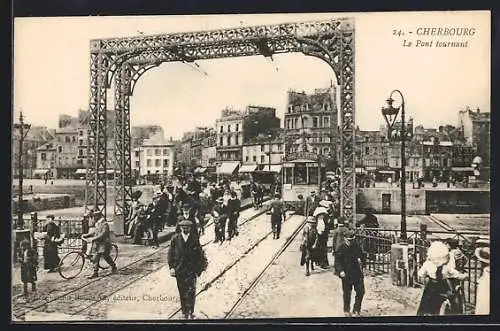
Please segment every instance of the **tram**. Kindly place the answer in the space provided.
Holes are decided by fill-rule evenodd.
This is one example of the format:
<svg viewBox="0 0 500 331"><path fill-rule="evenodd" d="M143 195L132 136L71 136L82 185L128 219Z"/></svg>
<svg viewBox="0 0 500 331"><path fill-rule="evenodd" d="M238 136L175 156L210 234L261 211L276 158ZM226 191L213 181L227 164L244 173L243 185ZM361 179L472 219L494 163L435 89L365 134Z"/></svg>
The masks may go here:
<svg viewBox="0 0 500 331"><path fill-rule="evenodd" d="M313 190L319 193L321 182L324 178L325 174L325 165L322 163L318 154L307 152L295 152L285 156L282 169L282 198L288 207L298 213L302 214L304 210L306 198L310 195Z"/></svg>

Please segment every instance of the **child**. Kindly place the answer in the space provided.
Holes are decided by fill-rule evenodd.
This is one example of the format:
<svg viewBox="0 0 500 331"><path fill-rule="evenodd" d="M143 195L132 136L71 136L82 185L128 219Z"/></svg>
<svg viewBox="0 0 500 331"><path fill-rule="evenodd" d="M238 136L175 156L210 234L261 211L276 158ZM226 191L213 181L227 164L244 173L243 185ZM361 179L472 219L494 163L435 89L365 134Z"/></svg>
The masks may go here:
<svg viewBox="0 0 500 331"><path fill-rule="evenodd" d="M29 240L23 239L20 244L21 250L21 279L23 283L23 296L27 298L28 292L28 283L31 283L32 292L36 292L37 271L38 265L38 258L36 250L32 248Z"/></svg>
<svg viewBox="0 0 500 331"><path fill-rule="evenodd" d="M466 275L456 270L454 265L450 264L450 254L448 246L442 242L438 241L434 241L430 246L428 250L428 257L418 272L418 277L427 277L428 280L423 291L422 297L417 312L417 316L428 315L438 315L441 304L443 300L442 295L448 293L452 290L447 280L450 279L457 279L462 280L466 278Z"/></svg>

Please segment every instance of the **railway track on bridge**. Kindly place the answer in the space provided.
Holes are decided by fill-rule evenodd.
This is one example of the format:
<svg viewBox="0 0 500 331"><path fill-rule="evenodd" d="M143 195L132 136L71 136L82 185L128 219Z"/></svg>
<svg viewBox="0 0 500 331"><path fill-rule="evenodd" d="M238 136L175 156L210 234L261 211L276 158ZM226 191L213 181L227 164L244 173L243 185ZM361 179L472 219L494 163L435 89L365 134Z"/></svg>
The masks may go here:
<svg viewBox="0 0 500 331"><path fill-rule="evenodd" d="M164 267L168 262L160 255L164 254L164 249L168 249L170 242L159 249L131 263L119 268L118 273L113 275L109 274L105 275L93 280L86 280L80 285L61 294L57 294L52 297L49 292L47 295L38 295L39 300L33 302L23 311L15 311L21 309L13 307L13 317L21 320L25 318L28 313L41 311L51 312L50 306L61 304L61 308L65 310L64 314L71 315L79 315L106 300L118 291L135 283ZM255 214L245 219L241 219L237 226L241 227L265 214L267 210L263 208ZM214 242L213 238L201 243L204 248ZM205 231L213 227L213 223L211 220L206 226ZM82 301L88 303L81 306Z"/></svg>

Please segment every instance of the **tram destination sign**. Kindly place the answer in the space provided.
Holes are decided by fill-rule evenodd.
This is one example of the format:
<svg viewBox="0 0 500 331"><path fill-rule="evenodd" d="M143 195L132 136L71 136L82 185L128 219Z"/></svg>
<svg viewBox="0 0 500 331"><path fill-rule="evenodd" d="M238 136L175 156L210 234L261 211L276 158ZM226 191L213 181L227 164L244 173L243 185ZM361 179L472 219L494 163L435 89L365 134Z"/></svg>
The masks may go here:
<svg viewBox="0 0 500 331"><path fill-rule="evenodd" d="M287 161L302 160L302 159L314 161L318 161L319 159L319 155L315 153L309 152L301 151L299 152L293 152L286 155L285 160Z"/></svg>

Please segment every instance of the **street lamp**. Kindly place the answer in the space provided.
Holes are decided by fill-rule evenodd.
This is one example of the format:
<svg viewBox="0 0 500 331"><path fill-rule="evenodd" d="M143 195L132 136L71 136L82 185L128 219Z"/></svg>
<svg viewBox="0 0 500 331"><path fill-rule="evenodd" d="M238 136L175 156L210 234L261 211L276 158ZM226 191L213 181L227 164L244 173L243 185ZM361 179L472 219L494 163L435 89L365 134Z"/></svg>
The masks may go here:
<svg viewBox="0 0 500 331"><path fill-rule="evenodd" d="M14 129L19 130L20 137L19 144L19 152L18 159L19 167L18 165L19 181L19 185L18 200L19 198L17 214L18 217L16 225L16 229L23 230L23 208L22 204L23 200L23 156L23 147L24 141L32 125L24 123L24 119L21 111L19 119L19 123L14 123Z"/></svg>
<svg viewBox="0 0 500 331"><path fill-rule="evenodd" d="M405 141L406 137L405 126L405 103L403 95L398 89L392 91L389 97L386 101L387 103L387 107L382 107L382 113L388 125L388 135L389 141L392 137L397 139L398 134L393 135L392 132L395 128L395 122L400 109L401 109L401 132L399 136L401 143L401 230L400 243L404 244L407 243L406 206L406 172L405 167L406 163L405 152ZM393 104L394 100L391 96L395 93L398 93L401 99L401 103L400 107L394 107Z"/></svg>

